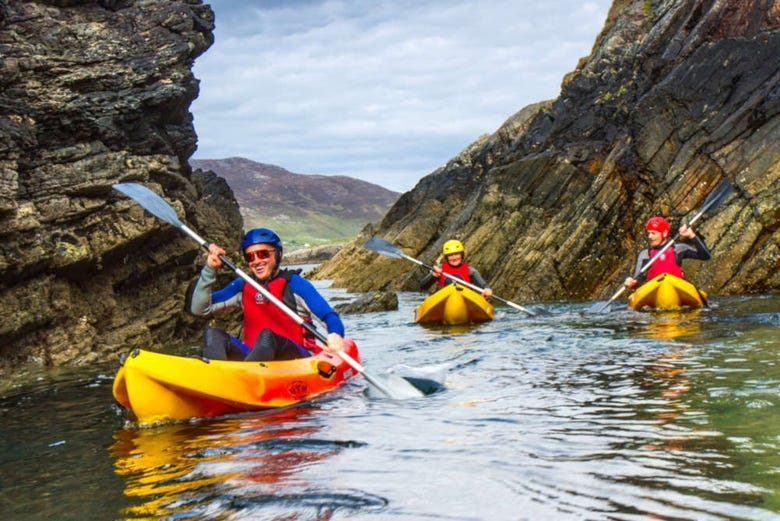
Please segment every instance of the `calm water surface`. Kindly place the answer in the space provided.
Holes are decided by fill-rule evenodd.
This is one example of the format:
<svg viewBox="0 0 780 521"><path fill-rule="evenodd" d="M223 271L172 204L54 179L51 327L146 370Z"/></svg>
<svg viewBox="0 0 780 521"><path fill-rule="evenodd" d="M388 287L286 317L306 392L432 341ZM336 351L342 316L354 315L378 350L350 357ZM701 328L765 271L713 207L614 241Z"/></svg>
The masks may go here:
<svg viewBox="0 0 780 521"><path fill-rule="evenodd" d="M326 399L303 407L267 415L256 414L139 429L127 422L110 395L116 361L88 370L41 373L35 383L5 387L0 399L0 513L5 520L162 519L388 520L655 519L679 520L780 519L780 296L714 298L713 308L684 314L642 314L614 308L609 314L588 313L589 303L544 305L553 316L533 319L510 308L499 308L495 321L474 327L425 328L410 322L421 294L401 293L399 311L344 316L350 334L358 341L365 366L374 374L405 367L446 375L446 389L431 396L398 402L372 396L361 377ZM350 297L336 289L325 289L331 300ZM183 354L195 353L196 348L181 348Z"/></svg>

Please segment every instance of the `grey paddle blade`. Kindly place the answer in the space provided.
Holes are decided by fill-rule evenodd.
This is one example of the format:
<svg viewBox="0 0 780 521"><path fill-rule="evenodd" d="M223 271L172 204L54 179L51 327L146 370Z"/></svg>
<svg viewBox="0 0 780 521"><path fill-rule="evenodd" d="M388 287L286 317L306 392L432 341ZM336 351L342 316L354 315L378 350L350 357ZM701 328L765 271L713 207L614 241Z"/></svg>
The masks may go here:
<svg viewBox="0 0 780 521"><path fill-rule="evenodd" d="M372 237L365 242L364 247L369 250L389 257L398 258L405 258L404 254L398 247L387 241L374 237Z"/></svg>
<svg viewBox="0 0 780 521"><path fill-rule="evenodd" d="M724 178L705 200L703 204L703 212L709 216L711 211L716 209L733 193L734 189L728 178Z"/></svg>
<svg viewBox="0 0 780 521"><path fill-rule="evenodd" d="M375 396L378 394L372 391L376 389L385 395L395 400L401 400L413 398L418 398L424 396L424 392L411 382L406 379L396 375L387 374L385 375L373 375L373 379L369 381L369 394ZM380 388L377 384L381 384Z"/></svg>
<svg viewBox="0 0 780 521"><path fill-rule="evenodd" d="M588 312L593 313L603 313L611 311L611 302L609 301L607 302L598 302L594 304L588 308Z"/></svg>
<svg viewBox="0 0 780 521"><path fill-rule="evenodd" d="M181 227L183 224L179 219L174 209L163 199L157 194L145 186L135 183L118 183L111 186L116 190L128 196L153 215L162 220L174 226Z"/></svg>
<svg viewBox="0 0 780 521"><path fill-rule="evenodd" d="M391 390L395 399L412 398L433 394L445 388L446 368L442 366L421 368L414 368L406 366L402 366L392 370L392 372L374 377L382 380L384 386ZM366 393L370 396L378 396L373 387L369 387Z"/></svg>
<svg viewBox="0 0 780 521"><path fill-rule="evenodd" d="M429 395L444 389L447 375L447 366L440 364L439 365L422 367L412 367L404 365L395 367L391 372L401 376L424 394Z"/></svg>

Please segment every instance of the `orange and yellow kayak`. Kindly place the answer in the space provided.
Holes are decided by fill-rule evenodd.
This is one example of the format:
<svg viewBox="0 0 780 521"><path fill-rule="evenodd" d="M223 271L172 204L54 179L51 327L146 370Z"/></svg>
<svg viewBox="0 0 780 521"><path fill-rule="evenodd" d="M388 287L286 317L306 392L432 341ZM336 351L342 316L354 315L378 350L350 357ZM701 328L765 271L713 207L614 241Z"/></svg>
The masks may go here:
<svg viewBox="0 0 780 521"><path fill-rule="evenodd" d="M280 408L308 401L341 386L356 374L355 370L335 354L323 352L311 357L285 361L259 362L210 360L197 357L183 357L136 349L128 355L119 369L113 383L113 396L119 404L133 413L139 424L148 424L216 416L232 413ZM351 339L345 339L344 351L359 361L358 348Z"/></svg>
<svg viewBox="0 0 780 521"><path fill-rule="evenodd" d="M464 324L489 321L493 319L494 312L493 307L481 294L455 283L446 285L426 298L415 310L415 323L438 323L450 325Z"/></svg>
<svg viewBox="0 0 780 521"><path fill-rule="evenodd" d="M698 290L692 283L670 274L661 274L642 285L633 293L629 296L628 307L635 310L648 309L658 309L662 310L671 309L689 308L693 309L700 308L705 305L707 296L705 292Z"/></svg>

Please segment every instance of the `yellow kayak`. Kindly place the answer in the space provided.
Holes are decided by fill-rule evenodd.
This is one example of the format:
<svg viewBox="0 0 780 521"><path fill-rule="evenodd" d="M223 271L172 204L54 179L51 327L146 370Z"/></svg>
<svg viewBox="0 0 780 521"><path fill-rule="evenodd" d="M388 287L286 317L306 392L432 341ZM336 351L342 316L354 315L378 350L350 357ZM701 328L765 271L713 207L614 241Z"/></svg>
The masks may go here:
<svg viewBox="0 0 780 521"><path fill-rule="evenodd" d="M670 274L662 274L641 285L636 291L629 296L628 307L635 310L648 309L659 309L700 308L705 305L707 296L705 292L698 290L692 283Z"/></svg>
<svg viewBox="0 0 780 521"><path fill-rule="evenodd" d="M493 306L480 294L470 289L457 284L448 284L426 298L415 310L415 323L440 323L452 325L482 322L492 320L494 313Z"/></svg>
<svg viewBox="0 0 780 521"><path fill-rule="evenodd" d="M341 386L357 373L338 356L324 351L311 357L285 361L259 362L209 360L196 357L183 357L136 349L128 355L119 369L113 383L113 395L118 403L133 413L139 424L146 424L217 416L230 413L264 410L285 407L307 401ZM343 350L359 361L357 348L352 339L345 339Z"/></svg>

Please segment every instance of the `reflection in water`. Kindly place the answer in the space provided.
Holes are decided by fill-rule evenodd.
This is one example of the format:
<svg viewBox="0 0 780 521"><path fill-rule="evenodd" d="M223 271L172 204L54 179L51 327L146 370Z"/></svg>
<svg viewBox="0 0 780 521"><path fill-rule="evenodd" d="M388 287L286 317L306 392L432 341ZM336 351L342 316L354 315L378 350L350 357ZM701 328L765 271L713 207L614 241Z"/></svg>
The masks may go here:
<svg viewBox="0 0 780 521"><path fill-rule="evenodd" d="M685 418L686 414L690 415L691 411L685 399L685 395L691 388L691 382L686 371L684 351L688 346L683 345L670 347L655 364L650 365L643 376L644 382L643 386L648 392L650 398L657 392L658 402L652 409L655 415L655 425L658 430L657 436L643 447L649 450L657 450L680 451L684 449L686 442L699 436L698 430L681 427L680 420L684 423L690 418Z"/></svg>
<svg viewBox="0 0 780 521"><path fill-rule="evenodd" d="M642 313L637 321L644 326L646 333L648 337L660 340L670 340L697 335L701 332L702 328L701 319L701 309L685 311L655 312Z"/></svg>
<svg viewBox="0 0 780 521"><path fill-rule="evenodd" d="M686 367L689 362L685 352L694 347L679 340L686 338L694 338L702 332L701 309L681 311L654 311L642 313L643 318L642 325L646 336L652 339L675 342L668 343L665 351L656 362L649 364L642 372L643 387L651 397L657 392L659 403L653 408L658 435L644 446L646 450L684 451L687 442L707 435L706 429L690 428L687 424L696 413L692 411L684 396L691 388L691 382Z"/></svg>
<svg viewBox="0 0 780 521"><path fill-rule="evenodd" d="M321 427L311 420L308 409L294 408L272 414L225 418L205 423L173 424L147 429L120 429L115 434L115 442L111 448L117 474L126 477L125 495L138 499L138 503L122 512L129 517L189 516L198 517L218 513L218 517L240 510L242 514L284 510L285 505L294 505L295 516L284 519L300 519L299 515L309 509L306 519L328 520L337 507L384 505L384 499L355 494L340 494L318 491L304 479L307 467L319 465L345 448L358 445L354 443L325 441L316 438Z"/></svg>

